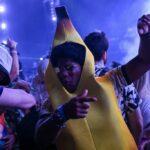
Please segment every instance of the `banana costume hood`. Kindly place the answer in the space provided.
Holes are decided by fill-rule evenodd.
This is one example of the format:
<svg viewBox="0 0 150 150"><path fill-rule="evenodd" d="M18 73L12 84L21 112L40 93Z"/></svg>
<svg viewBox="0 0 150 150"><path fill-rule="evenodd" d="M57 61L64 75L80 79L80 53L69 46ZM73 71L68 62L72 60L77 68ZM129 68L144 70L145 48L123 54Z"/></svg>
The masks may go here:
<svg viewBox="0 0 150 150"><path fill-rule="evenodd" d="M75 119L67 121L66 126L61 132L56 139L56 143L58 150L136 150L137 148L133 138L128 129L124 121L117 103L115 93L112 82L107 75L99 78L95 79L94 74L94 59L92 55L73 26L64 7L56 7L57 21L57 26L55 35L53 43L53 47L54 47L67 41L72 41L84 45L86 48L85 62L84 63L80 80L77 88L74 93L69 93L63 86L59 80L56 73L50 62L46 73L46 77L45 77L49 95L50 97L52 106L54 110L60 105L63 104L70 99L80 94L84 89L88 89L89 93L89 96L97 97L98 101L93 103L91 103L91 107L89 113L85 119Z"/></svg>

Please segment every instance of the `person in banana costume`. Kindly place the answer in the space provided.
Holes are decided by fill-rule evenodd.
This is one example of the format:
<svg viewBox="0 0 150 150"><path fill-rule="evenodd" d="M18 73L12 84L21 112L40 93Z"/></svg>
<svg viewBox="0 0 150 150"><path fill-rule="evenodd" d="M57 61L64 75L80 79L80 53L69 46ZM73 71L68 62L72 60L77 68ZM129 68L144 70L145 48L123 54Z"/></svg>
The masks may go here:
<svg viewBox="0 0 150 150"><path fill-rule="evenodd" d="M51 102L51 106L48 111L44 110L42 112L39 120L36 126L35 137L37 149L51 149L51 144L56 144L57 150L137 150L137 147L131 134L123 119L119 106L118 106L114 89L114 84L122 88L139 78L143 74L150 69L150 62L149 58L150 54L148 47L150 47L150 24L150 15L143 16L138 22L138 31L140 35L141 42L140 45L139 54L129 62L121 67L111 71L102 77L94 78L94 58L73 26L64 7L56 8L57 19L57 27L53 43L53 47L45 77L48 91ZM84 63L82 60L84 57Z"/></svg>

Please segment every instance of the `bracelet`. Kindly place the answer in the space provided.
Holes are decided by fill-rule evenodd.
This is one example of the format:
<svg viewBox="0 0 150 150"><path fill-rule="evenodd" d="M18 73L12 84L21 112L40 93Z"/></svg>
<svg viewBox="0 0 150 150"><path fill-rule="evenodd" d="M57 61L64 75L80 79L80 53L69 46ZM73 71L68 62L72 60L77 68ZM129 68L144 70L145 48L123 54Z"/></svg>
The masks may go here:
<svg viewBox="0 0 150 150"><path fill-rule="evenodd" d="M58 111L57 109L53 114L52 112L50 119L51 117L51 120L55 121L56 125L58 128L62 128L66 127L64 118L62 118L62 117Z"/></svg>
<svg viewBox="0 0 150 150"><path fill-rule="evenodd" d="M58 112L57 110L53 112L49 112L46 110L42 110L41 112L40 110L40 114L39 118L43 119L41 118L45 119L44 118L49 122L50 122L56 126L58 128L62 128L66 127L64 120L62 120L62 118Z"/></svg>

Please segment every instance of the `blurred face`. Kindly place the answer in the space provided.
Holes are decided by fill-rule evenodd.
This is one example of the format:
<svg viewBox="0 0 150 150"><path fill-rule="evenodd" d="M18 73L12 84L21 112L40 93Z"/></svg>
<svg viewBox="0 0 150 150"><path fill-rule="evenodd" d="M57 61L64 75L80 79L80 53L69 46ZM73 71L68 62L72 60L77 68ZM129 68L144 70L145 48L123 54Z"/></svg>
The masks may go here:
<svg viewBox="0 0 150 150"><path fill-rule="evenodd" d="M70 92L74 92L76 90L78 83L80 79L81 73L81 68L80 64L79 64L73 60L71 59L63 58L58 61L58 66L59 72L56 74L58 74L58 78L59 78L63 86Z"/></svg>

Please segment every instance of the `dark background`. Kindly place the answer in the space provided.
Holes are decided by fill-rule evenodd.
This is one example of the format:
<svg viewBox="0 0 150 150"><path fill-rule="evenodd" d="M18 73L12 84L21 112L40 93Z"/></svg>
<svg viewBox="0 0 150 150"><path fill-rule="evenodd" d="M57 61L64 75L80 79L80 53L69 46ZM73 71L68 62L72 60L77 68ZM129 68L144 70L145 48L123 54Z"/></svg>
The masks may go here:
<svg viewBox="0 0 150 150"><path fill-rule="evenodd" d="M149 12L148 8L150 8L150 4L149 0L128 0L124 1L120 0L93 0L95 1L87 0L60 0L59 3L66 6L72 21L77 30L83 38L90 32L97 30L103 30L107 35L110 41L109 56L108 65L113 60L123 63L131 57L132 57L137 53L138 41L138 36L136 32L136 27L137 19L144 13ZM36 66L36 62L43 56L47 54L50 50L51 44L55 30L55 26L56 22L52 21L51 16L51 10L46 1L40 0L0 0L0 4L1 3L5 4L6 10L5 14L0 14L0 21L5 20L7 23L8 27L6 31L0 31L0 40L2 41L8 37L12 38L18 42L18 50L21 55L20 57L25 71L30 71ZM54 4L56 1L54 0Z"/></svg>

